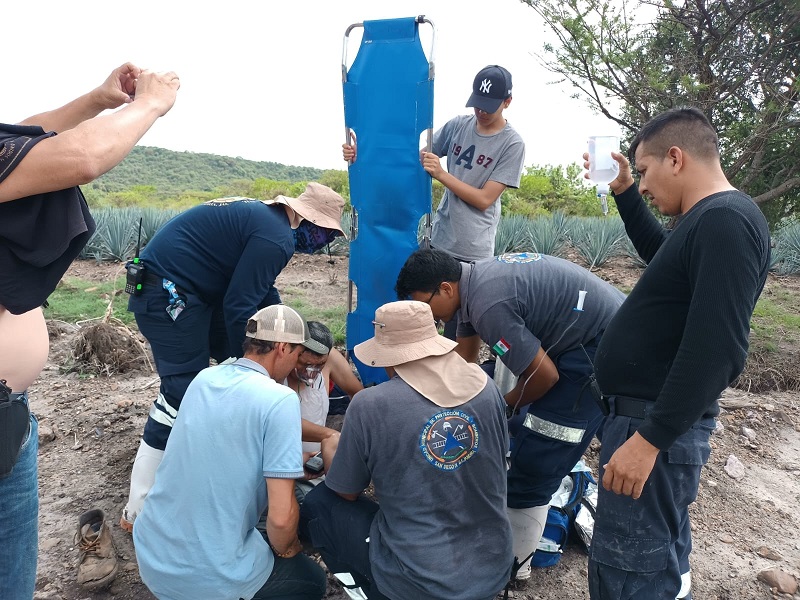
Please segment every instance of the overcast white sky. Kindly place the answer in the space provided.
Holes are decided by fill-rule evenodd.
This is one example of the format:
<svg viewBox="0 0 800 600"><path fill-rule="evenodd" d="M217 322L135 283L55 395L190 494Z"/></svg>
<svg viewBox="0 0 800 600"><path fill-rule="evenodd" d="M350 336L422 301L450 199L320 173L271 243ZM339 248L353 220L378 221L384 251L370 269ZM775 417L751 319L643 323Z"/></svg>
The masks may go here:
<svg viewBox="0 0 800 600"><path fill-rule="evenodd" d="M464 106L476 71L488 64L502 64L513 74L514 100L505 115L526 141L526 166L578 162L589 135L620 133L614 123L591 113L585 103L570 98L572 90L566 83L552 84L555 76L541 67L533 54L541 52L545 35L550 35L532 9L517 0L227 0L220 2L134 0L115 2L88 0L31 0L3 3L2 17L7 32L0 87L0 121L13 123L38 112L58 106L99 84L113 68L126 61L156 70L175 70L183 81L176 105L139 143L145 145L323 168L345 169L341 156L344 128L340 67L344 32L349 25L365 20L426 15L437 27L434 128L456 115L470 112ZM358 44L351 43L349 56L354 57Z"/></svg>

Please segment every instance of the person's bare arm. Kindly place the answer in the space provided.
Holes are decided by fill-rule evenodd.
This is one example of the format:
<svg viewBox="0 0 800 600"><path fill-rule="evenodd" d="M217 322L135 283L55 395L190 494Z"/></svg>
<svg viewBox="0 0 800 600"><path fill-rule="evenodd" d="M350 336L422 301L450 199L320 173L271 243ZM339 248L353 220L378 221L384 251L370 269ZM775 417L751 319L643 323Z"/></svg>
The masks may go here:
<svg viewBox="0 0 800 600"><path fill-rule="evenodd" d="M136 80L143 70L131 63L126 63L113 71L105 81L100 86L59 108L32 116L18 124L23 125L38 125L46 131L54 131L59 133L73 128L79 124L98 115L104 110L116 108L132 101L136 88Z"/></svg>
<svg viewBox="0 0 800 600"><path fill-rule="evenodd" d="M456 341L458 344L454 350L467 362L477 363L479 356L479 352L481 341L480 337L476 334L475 335L464 337L457 337Z"/></svg>
<svg viewBox="0 0 800 600"><path fill-rule="evenodd" d="M282 558L291 558L303 549L297 535L297 529L299 518L299 508L294 493L294 479L266 478L266 482L268 497L268 509L266 527L269 543L275 553Z"/></svg>
<svg viewBox="0 0 800 600"><path fill-rule="evenodd" d="M432 177L436 179L462 200L475 208L484 211L491 207L507 187L505 184L490 180L481 188L474 187L460 180L442 168L439 155L429 152L423 152L423 167Z"/></svg>
<svg viewBox="0 0 800 600"><path fill-rule="evenodd" d="M180 82L174 73L154 73L145 71L137 78L135 99L121 110L111 114L88 119L56 136L43 140L36 144L8 177L0 185L0 203L36 194L59 190L90 182L122 161L132 148L159 117L165 115L173 105Z"/></svg>
<svg viewBox="0 0 800 600"><path fill-rule="evenodd" d="M339 351L334 348L330 351L326 365L329 371L329 376L346 394L352 398L357 392L363 389L363 385L360 380L356 377L348 361Z"/></svg>
<svg viewBox="0 0 800 600"><path fill-rule="evenodd" d="M533 360L519 377L517 385L505 395L506 403L513 408L519 408L536 401L549 391L559 381L559 374L555 365L542 348L540 348Z"/></svg>
<svg viewBox="0 0 800 600"><path fill-rule="evenodd" d="M321 442L325 439L332 436L338 436L339 432L333 429L320 425L314 423L306 419L302 419L301 423L302 437L302 441L307 442Z"/></svg>

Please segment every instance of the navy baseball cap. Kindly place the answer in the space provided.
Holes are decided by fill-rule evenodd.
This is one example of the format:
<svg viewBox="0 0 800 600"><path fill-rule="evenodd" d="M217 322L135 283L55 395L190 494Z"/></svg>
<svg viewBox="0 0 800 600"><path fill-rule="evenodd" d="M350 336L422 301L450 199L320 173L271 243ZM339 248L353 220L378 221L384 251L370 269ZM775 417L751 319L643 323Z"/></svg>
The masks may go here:
<svg viewBox="0 0 800 600"><path fill-rule="evenodd" d="M512 77L508 70L498 65L490 65L478 72L473 83L473 91L466 105L468 107L475 107L487 113L493 113L497 111L504 100L512 96Z"/></svg>

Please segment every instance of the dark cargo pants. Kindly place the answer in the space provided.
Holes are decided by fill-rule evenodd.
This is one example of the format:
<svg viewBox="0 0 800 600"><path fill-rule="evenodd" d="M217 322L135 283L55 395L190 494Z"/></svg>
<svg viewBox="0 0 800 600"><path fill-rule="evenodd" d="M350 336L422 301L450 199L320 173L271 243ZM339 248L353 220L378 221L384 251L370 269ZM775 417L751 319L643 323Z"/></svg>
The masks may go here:
<svg viewBox="0 0 800 600"><path fill-rule="evenodd" d="M639 499L607 491L600 485L589 563L589 590L591 600L651 600L656 598L675 599L681 587L681 574L689 572L689 556L692 547L688 507L696 498L702 467L710 455L709 436L714 427L714 419L704 419L696 424L667 450L659 453L652 472ZM600 458L600 475L602 481L603 467L614 453L636 430L642 420L614 415L612 398L612 414L605 420Z"/></svg>

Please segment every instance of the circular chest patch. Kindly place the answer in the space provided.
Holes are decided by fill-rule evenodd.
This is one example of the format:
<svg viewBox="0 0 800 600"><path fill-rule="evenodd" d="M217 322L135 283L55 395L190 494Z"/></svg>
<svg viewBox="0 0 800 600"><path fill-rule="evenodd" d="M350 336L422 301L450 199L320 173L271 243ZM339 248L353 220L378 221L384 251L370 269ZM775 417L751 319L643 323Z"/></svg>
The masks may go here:
<svg viewBox="0 0 800 600"><path fill-rule="evenodd" d="M423 429L420 438L420 449L424 457L433 465L441 470L450 471L457 469L473 456L477 452L479 443L479 433L473 417L461 411L455 410L444 410L430 418Z"/></svg>
<svg viewBox="0 0 800 600"><path fill-rule="evenodd" d="M525 252L521 253L508 253L497 256L497 261L510 264L517 264L533 262L541 260L542 256L541 254L532 252Z"/></svg>

